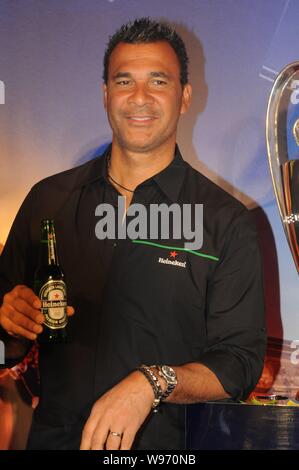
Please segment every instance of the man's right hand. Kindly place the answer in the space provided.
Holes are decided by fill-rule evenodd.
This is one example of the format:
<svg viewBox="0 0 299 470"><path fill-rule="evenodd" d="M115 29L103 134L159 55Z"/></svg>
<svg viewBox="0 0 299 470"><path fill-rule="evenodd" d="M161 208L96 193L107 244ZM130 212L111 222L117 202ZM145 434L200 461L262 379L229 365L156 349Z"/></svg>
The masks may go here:
<svg viewBox="0 0 299 470"><path fill-rule="evenodd" d="M7 333L13 336L23 337L30 340L35 340L38 334L42 332L42 324L44 321L44 317L40 310L41 306L41 301L35 294L33 290L24 285L18 285L11 290L11 291L4 295L2 306L0 308L0 324Z"/></svg>
<svg viewBox="0 0 299 470"><path fill-rule="evenodd" d="M41 301L31 289L24 285L18 285L11 290L11 291L4 295L2 306L0 308L0 326L9 334L15 337L24 338L31 340L35 340L39 334L43 331L42 325L44 321L44 315L40 312L41 305ZM73 307L67 305L67 315L72 316L75 312Z"/></svg>

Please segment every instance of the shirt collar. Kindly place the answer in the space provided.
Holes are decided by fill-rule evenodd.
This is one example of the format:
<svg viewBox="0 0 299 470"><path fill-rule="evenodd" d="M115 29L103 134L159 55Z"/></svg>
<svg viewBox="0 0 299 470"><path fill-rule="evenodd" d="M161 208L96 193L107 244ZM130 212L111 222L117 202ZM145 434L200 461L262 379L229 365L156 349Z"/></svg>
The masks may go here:
<svg viewBox="0 0 299 470"><path fill-rule="evenodd" d="M89 170L87 176L85 183L87 185L97 181L102 181L107 180L107 174L108 158L111 152L111 150L112 144L109 144L103 153L98 157L97 157L90 162L91 164L88 169Z"/></svg>
<svg viewBox="0 0 299 470"><path fill-rule="evenodd" d="M178 145L176 145L174 157L170 164L164 169L160 172L152 177L159 187L169 199L173 202L177 202L179 195L183 182L187 165L183 159L180 152Z"/></svg>
<svg viewBox="0 0 299 470"><path fill-rule="evenodd" d="M177 202L185 174L186 164L181 155L178 145L176 145L174 157L170 164L160 172L139 185L139 187L149 182L154 181L168 198L173 202ZM108 158L111 152L112 144L110 144L106 149L102 155L93 160L88 173L86 181L86 185L97 181L107 181L107 170Z"/></svg>

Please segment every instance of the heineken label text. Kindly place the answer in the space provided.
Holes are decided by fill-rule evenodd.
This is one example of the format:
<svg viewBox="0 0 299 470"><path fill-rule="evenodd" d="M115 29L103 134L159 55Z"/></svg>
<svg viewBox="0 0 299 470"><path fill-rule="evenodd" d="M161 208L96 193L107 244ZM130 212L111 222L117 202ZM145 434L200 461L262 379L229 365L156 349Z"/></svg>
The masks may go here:
<svg viewBox="0 0 299 470"><path fill-rule="evenodd" d="M65 327L67 323L66 306L67 308L66 291L66 286L64 282L60 280L53 280L49 281L42 286L39 296L42 302L42 312L45 317L45 325L52 329L56 329Z"/></svg>

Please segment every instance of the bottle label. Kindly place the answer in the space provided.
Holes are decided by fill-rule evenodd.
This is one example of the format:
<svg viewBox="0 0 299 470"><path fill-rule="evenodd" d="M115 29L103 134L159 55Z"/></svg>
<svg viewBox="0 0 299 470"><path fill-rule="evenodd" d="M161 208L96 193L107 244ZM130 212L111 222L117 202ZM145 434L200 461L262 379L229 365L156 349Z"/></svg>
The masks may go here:
<svg viewBox="0 0 299 470"><path fill-rule="evenodd" d="M56 244L55 234L50 233L48 236L48 241L49 259L49 263L50 265L53 260L56 265L55 251L55 248L54 248Z"/></svg>
<svg viewBox="0 0 299 470"><path fill-rule="evenodd" d="M48 327L52 329L57 329L64 328L66 325L68 320L66 312L67 303L66 296L66 286L64 282L60 280L51 280L44 284L40 290L39 296L41 300L42 304L41 310L45 317L45 321L44 324Z"/></svg>

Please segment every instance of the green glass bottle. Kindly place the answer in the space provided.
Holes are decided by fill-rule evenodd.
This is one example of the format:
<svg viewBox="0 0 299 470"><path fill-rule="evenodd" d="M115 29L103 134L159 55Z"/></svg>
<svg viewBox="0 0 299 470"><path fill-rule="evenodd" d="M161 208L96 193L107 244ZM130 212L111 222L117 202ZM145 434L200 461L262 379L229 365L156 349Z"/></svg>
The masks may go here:
<svg viewBox="0 0 299 470"><path fill-rule="evenodd" d="M41 235L39 251L39 259L38 266L35 273L34 284L34 290L41 300L42 304L41 310L45 318L43 326L43 332L38 336L38 340L42 343L60 343L66 341L66 328L68 319L66 311L67 306L66 285L64 281L64 275L58 261L56 243L55 229L53 220L46 219L41 221Z"/></svg>

